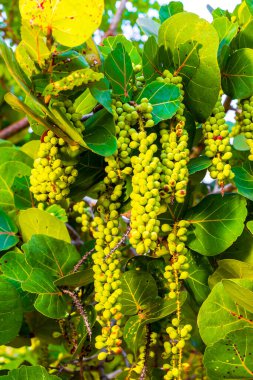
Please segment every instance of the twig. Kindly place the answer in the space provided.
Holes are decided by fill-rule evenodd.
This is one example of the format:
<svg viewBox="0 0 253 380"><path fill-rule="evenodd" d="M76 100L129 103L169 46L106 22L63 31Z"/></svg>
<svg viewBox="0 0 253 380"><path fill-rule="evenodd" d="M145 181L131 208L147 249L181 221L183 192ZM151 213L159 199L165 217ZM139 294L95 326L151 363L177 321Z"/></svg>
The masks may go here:
<svg viewBox="0 0 253 380"><path fill-rule="evenodd" d="M144 363L140 376L139 380L145 380L146 376L147 376L148 366L148 360L150 352L151 337L151 333L150 326L148 323L146 326L147 332L146 337L145 354Z"/></svg>
<svg viewBox="0 0 253 380"><path fill-rule="evenodd" d="M223 193L230 193L238 189L232 184L227 184L229 185L224 186L223 191ZM215 189L210 193L213 194L218 194L222 191L221 190L218 186L217 188L213 188Z"/></svg>
<svg viewBox="0 0 253 380"><path fill-rule="evenodd" d="M231 105L232 98L228 96L227 95L224 101L223 105L225 109L225 113L230 109L230 105Z"/></svg>
<svg viewBox="0 0 253 380"><path fill-rule="evenodd" d="M104 261L108 259L124 242L128 236L130 232L131 228L130 225L129 225L125 233L117 244L108 254L108 255L105 256Z"/></svg>
<svg viewBox="0 0 253 380"><path fill-rule="evenodd" d="M73 273L77 272L81 266L88 257L89 256L95 251L95 248L92 249L85 254L75 266L72 272Z"/></svg>
<svg viewBox="0 0 253 380"><path fill-rule="evenodd" d="M81 239L79 235L75 229L70 225L67 223L66 222L66 226L68 230L72 233L72 235L76 238L74 242L78 245L83 245L84 243Z"/></svg>
<svg viewBox="0 0 253 380"><path fill-rule="evenodd" d="M118 25L120 21L126 5L127 1L128 0L121 0L120 4L112 20L108 29L104 35L103 38L104 39L109 36L113 36L116 34Z"/></svg>
<svg viewBox="0 0 253 380"><path fill-rule="evenodd" d="M26 118L24 118L12 124L5 128L0 131L0 139L6 139L14 135L23 129L27 128L29 125L28 119Z"/></svg>
<svg viewBox="0 0 253 380"><path fill-rule="evenodd" d="M91 328L89 323L87 314L80 302L76 294L75 293L70 291L71 290L63 289L62 292L70 296L71 297L76 308L83 319L85 325L90 339L91 340L92 333Z"/></svg>

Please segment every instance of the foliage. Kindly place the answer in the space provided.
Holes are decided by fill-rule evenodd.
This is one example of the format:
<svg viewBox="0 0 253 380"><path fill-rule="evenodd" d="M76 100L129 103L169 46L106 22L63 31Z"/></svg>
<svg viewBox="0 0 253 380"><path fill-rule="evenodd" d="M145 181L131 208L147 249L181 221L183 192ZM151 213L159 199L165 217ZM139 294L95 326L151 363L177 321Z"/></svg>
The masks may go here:
<svg viewBox="0 0 253 380"><path fill-rule="evenodd" d="M210 10L214 20L210 23L184 10L181 1L172 1L159 9L157 2L133 0L115 14L115 1L54 1L19 0L2 2L0 30L1 117L0 165L0 361L3 365L0 374L3 380L44 379L185 379L253 379L252 355L253 333L253 74L253 9L251 1L243 0L232 13L220 8ZM233 99L236 108L235 123L231 126L225 120ZM122 33L129 22L138 33L132 42ZM30 127L13 134L21 116L27 116ZM150 19L147 15L149 9L155 10L157 18Z"/></svg>

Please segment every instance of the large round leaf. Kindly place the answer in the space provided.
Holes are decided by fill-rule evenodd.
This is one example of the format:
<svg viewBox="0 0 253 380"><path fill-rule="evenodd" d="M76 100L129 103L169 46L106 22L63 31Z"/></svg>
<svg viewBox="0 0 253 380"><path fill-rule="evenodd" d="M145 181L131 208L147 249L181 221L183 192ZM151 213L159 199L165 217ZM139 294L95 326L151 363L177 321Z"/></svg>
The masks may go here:
<svg viewBox="0 0 253 380"><path fill-rule="evenodd" d="M0 281L0 326L1 324L0 333L0 345L8 343L16 337L20 329L22 323L23 317L23 313L21 300L18 292L14 286L1 276Z"/></svg>
<svg viewBox="0 0 253 380"><path fill-rule="evenodd" d="M93 32L99 27L104 9L104 0L96 0L96 2L92 3L88 0L45 0L39 4L34 0L20 0L19 3L21 15L23 19L28 21L33 25L40 26L46 35L51 30L53 36L60 44L71 47L80 45L89 39Z"/></svg>
<svg viewBox="0 0 253 380"><path fill-rule="evenodd" d="M178 46L185 43L190 40L198 42L201 46L199 50L199 55L200 63L195 73L185 88L185 99L187 106L191 111L197 120L203 121L210 115L218 97L220 86L220 75L217 60L217 54L219 41L217 33L213 26L193 13L182 12L174 15L165 21L160 28L158 38L159 45L164 45L166 50L170 50L173 55Z"/></svg>
<svg viewBox="0 0 253 380"><path fill-rule="evenodd" d="M188 211L185 217L190 222L188 244L191 249L201 254L208 256L213 256L222 252L230 246L242 233L244 226L244 221L247 215L246 200L237 194L231 194L223 197L220 195L211 195L205 198L195 207Z"/></svg>
<svg viewBox="0 0 253 380"><path fill-rule="evenodd" d="M220 340L206 349L204 357L204 364L207 370L208 378L211 379L253 379L253 363L252 359L253 351L252 349L253 345L253 332L251 328L245 328L229 333L225 338Z"/></svg>

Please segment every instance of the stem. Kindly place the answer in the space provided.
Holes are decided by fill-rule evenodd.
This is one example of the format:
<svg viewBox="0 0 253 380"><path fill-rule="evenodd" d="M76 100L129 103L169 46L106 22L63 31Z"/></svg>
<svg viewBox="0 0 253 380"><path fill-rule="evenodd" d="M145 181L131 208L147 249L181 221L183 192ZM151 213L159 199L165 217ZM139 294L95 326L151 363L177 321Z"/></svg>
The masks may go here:
<svg viewBox="0 0 253 380"><path fill-rule="evenodd" d="M148 366L148 359L150 351L151 339L150 340L151 334L150 324L147 324L146 327L147 332L146 337L147 341L146 342L145 351L145 355L143 368L141 372L139 380L145 380L147 374Z"/></svg>
<svg viewBox="0 0 253 380"><path fill-rule="evenodd" d="M112 20L108 29L104 35L103 38L104 39L109 36L117 35L116 34L118 25L120 21L126 5L127 1L128 0L121 0L120 4Z"/></svg>
<svg viewBox="0 0 253 380"><path fill-rule="evenodd" d="M95 248L92 249L85 254L81 259L75 266L72 272L73 273L77 272L81 266L90 255L91 254L95 251Z"/></svg>
<svg viewBox="0 0 253 380"><path fill-rule="evenodd" d="M75 293L65 289L62 290L63 293L68 295L71 297L76 308L83 319L85 325L90 339L91 340L92 333L91 328L89 323L87 314L77 296Z"/></svg>
<svg viewBox="0 0 253 380"><path fill-rule="evenodd" d="M26 117L12 124L5 128L0 131L0 139L7 139L12 136L24 129L28 127L29 125L28 119Z"/></svg>
<svg viewBox="0 0 253 380"><path fill-rule="evenodd" d="M108 259L124 242L127 238L130 232L131 228L129 225L125 233L122 237L121 239L114 248L110 251L108 255L105 256L104 261Z"/></svg>
<svg viewBox="0 0 253 380"><path fill-rule="evenodd" d="M225 100L223 104L223 105L225 109L225 113L230 109L230 105L231 105L232 98L228 96L226 96Z"/></svg>

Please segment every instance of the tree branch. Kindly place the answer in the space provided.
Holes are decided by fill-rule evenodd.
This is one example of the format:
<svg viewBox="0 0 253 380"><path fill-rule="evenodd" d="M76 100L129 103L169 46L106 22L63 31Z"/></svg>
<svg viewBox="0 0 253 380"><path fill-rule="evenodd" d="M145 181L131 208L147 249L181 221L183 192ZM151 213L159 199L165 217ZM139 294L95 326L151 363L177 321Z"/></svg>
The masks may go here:
<svg viewBox="0 0 253 380"><path fill-rule="evenodd" d="M23 129L27 128L29 125L28 119L26 117L16 122L1 130L0 131L0 139L6 139L14 135Z"/></svg>
<svg viewBox="0 0 253 380"><path fill-rule="evenodd" d="M103 37L103 39L104 39L109 36L113 36L116 35L117 28L120 21L126 5L127 0L121 0L120 4L112 20L108 30L105 33Z"/></svg>
<svg viewBox="0 0 253 380"><path fill-rule="evenodd" d="M232 98L228 96L227 95L224 101L223 105L225 109L225 113L230 109L230 105L231 105Z"/></svg>

